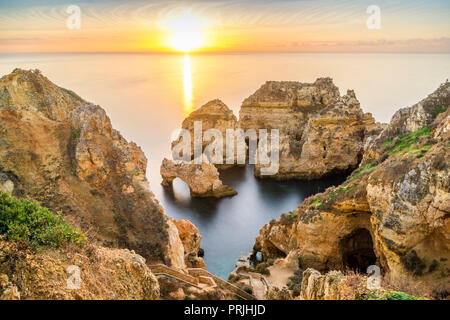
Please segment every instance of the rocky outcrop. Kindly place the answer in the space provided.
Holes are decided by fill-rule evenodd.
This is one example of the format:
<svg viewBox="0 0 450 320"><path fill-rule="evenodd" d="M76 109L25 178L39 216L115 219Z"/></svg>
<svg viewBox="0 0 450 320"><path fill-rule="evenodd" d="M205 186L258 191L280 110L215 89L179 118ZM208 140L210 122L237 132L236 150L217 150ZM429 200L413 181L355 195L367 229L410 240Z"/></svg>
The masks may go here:
<svg viewBox="0 0 450 320"><path fill-rule="evenodd" d="M182 269L184 260L183 251L173 249L181 241L176 233L176 227L171 229L162 208L150 190L145 176L147 160L141 149L135 144L124 139L118 131L114 130L108 117L102 108L87 102L71 91L58 87L37 71L26 71L18 69L0 79L0 186L2 191L10 192L18 196L27 196L38 200L54 211L63 211L68 221L86 231L94 238L105 245L133 249L151 262L162 262Z"/></svg>
<svg viewBox="0 0 450 320"><path fill-rule="evenodd" d="M39 253L26 249L15 243L0 240L0 299L16 300L20 299L55 300L84 299L121 300L128 299L149 300L159 299L160 291L158 281L147 266L143 257L131 251L124 249L113 249L90 245L84 248L75 247L64 249L41 249Z"/></svg>
<svg viewBox="0 0 450 320"><path fill-rule="evenodd" d="M295 210L264 226L256 240L254 250L262 252L264 260L283 257L295 250L299 252L303 267L311 267L320 271L352 269L365 273L368 265L377 264L388 278L394 280L407 276L409 282L424 281L429 289L448 285L450 253L450 231L449 158L450 112L448 108L450 101L450 83L446 82L430 96L410 108L401 110L395 114L390 124L378 135L366 140L362 163L342 185L329 188L323 193L308 198Z"/></svg>
<svg viewBox="0 0 450 320"><path fill-rule="evenodd" d="M227 168L236 164L236 158L235 156L230 160L231 164L227 164L226 149L226 130L228 129L235 130L237 126L237 120L232 111L220 99L216 99L210 101L191 113L182 123L182 129L188 130L191 136L191 159L194 159L194 145L197 139L198 139L197 143L202 146L202 152L204 152L206 147L212 143L215 138L205 138L204 135L205 131L212 129L218 130L223 138L223 159L221 164L215 163L216 167L223 169ZM201 123L201 130L197 136L194 135L194 125L195 121ZM176 140L172 145L177 144L181 140ZM215 154L211 154L212 158Z"/></svg>
<svg viewBox="0 0 450 320"><path fill-rule="evenodd" d="M301 291L301 298L305 300L342 300L341 294L340 290L343 283L344 276L341 272L337 271L331 271L325 275L321 275L319 271L309 268L303 272L302 284Z"/></svg>
<svg viewBox="0 0 450 320"><path fill-rule="evenodd" d="M179 178L189 186L191 195L193 197L213 197L218 198L236 195L236 191L230 187L223 185L219 177L219 172L215 166L204 162L201 164L197 164L192 161L189 164L181 161L177 162L166 159L164 159L161 165L160 172L163 179L162 184L167 187L171 186L174 179Z"/></svg>
<svg viewBox="0 0 450 320"><path fill-rule="evenodd" d="M201 241L202 238L198 230L193 223L185 219L177 221L173 220L174 223L178 230L179 236L182 242L184 249L185 264L186 264L188 268L207 268L202 258L199 256Z"/></svg>
<svg viewBox="0 0 450 320"><path fill-rule="evenodd" d="M278 129L280 134L280 165L278 173L272 177L279 179L317 179L328 175L350 171L357 167L362 156L364 142L367 137L380 131L381 126L375 123L371 114L364 114L353 91L349 90L345 96L340 96L339 91L330 78L319 78L314 83L284 82L269 81L243 102L240 112L239 127L245 130L252 129ZM257 165L255 169L255 176L261 176L260 172L261 166Z"/></svg>

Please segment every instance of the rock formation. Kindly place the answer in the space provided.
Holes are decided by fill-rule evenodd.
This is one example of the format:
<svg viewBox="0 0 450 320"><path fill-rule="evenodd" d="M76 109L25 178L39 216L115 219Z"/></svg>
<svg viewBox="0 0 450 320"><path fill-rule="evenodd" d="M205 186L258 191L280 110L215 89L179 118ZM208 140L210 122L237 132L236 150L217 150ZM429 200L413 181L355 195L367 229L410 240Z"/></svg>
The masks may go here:
<svg viewBox="0 0 450 320"><path fill-rule="evenodd" d="M178 230L179 236L182 242L184 248L185 262L188 268L207 268L202 258L199 256L201 241L202 238L198 230L193 223L185 219L177 221L173 220Z"/></svg>
<svg viewBox="0 0 450 320"><path fill-rule="evenodd" d="M312 267L320 271L352 269L364 273L368 265L377 264L384 275L394 281L406 275L409 282L423 280L432 288L448 286L450 253L450 229L449 160L450 112L448 108L450 101L450 83L446 82L436 91L416 105L399 111L394 115L390 124L378 135L366 138L362 163L341 186L329 188L323 193L308 198L294 211L264 226L256 240L254 250L262 252L264 260L284 257L292 251L298 251L304 268Z"/></svg>
<svg viewBox="0 0 450 320"><path fill-rule="evenodd" d="M167 187L171 186L174 179L179 178L189 186L192 197L213 197L218 198L236 195L236 191L231 188L223 184L219 177L219 172L215 166L204 162L201 164L195 164L193 161L189 163L172 161L167 159L164 159L161 166L160 172L163 179L162 184Z"/></svg>
<svg viewBox="0 0 450 320"><path fill-rule="evenodd" d="M226 149L226 130L229 129L235 130L237 125L237 120L232 111L218 98L207 103L191 113L182 123L182 129L185 129L189 131L191 136L191 155L193 160L195 139L194 132L194 122L200 121L202 130L201 133L202 140L197 142L202 145L202 152L206 150L204 149L213 142L214 138L208 140L203 137L206 130L215 129L221 133L223 140L223 164L215 164L216 167L223 169L230 167L237 163L235 155L232 159L234 164L227 164ZM179 140L173 143L174 146Z"/></svg>
<svg viewBox="0 0 450 320"><path fill-rule="evenodd" d="M317 179L328 175L347 172L357 167L361 159L365 137L380 130L380 126L376 125L371 114L364 114L353 91L349 90L345 96L340 96L339 91L330 78L319 78L314 83L284 82L269 81L243 102L240 112L239 127L245 130L252 129L278 129L280 134L280 165L279 172L271 177L279 179ZM255 176L261 176L260 168L259 164L255 168Z"/></svg>
<svg viewBox="0 0 450 320"><path fill-rule="evenodd" d="M138 300L158 299L160 291L158 281L147 266L144 258L126 249L114 249L90 245L84 248L48 249L38 253L22 247L16 243L0 240L0 300L36 299L41 300L96 299L109 300L140 299ZM77 285L76 280L72 281L71 276L77 277L75 268L70 270L69 266L77 266L80 271L79 289L73 290L67 284Z"/></svg>
<svg viewBox="0 0 450 320"><path fill-rule="evenodd" d="M16 70L0 79L0 188L17 196L26 196L38 200L54 211L62 211L70 222L88 232L104 245L132 249L142 255L151 263L160 262L179 268L184 268L184 252L175 248L183 248L175 226L171 228L162 208L150 190L145 176L147 160L141 149L136 144L127 142L113 127L103 108L87 102L71 91L58 87L37 71Z"/></svg>

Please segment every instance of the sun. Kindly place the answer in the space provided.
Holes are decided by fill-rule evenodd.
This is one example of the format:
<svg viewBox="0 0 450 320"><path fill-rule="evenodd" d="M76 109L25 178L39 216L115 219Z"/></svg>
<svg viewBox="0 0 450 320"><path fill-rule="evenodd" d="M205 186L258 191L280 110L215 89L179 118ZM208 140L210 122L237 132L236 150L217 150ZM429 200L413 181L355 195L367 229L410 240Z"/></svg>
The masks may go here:
<svg viewBox="0 0 450 320"><path fill-rule="evenodd" d="M199 49L205 45L205 40L204 33L205 23L199 18L188 11L187 11L180 15L170 17L164 22L169 32L169 39L168 43L171 48L178 51L187 53Z"/></svg>

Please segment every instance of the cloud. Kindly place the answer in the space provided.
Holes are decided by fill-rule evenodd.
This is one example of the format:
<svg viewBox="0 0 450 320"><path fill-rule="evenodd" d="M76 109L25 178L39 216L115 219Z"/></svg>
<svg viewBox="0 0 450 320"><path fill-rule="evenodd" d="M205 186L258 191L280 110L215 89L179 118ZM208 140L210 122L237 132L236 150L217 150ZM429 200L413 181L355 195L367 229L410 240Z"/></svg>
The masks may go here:
<svg viewBox="0 0 450 320"><path fill-rule="evenodd" d="M441 37L439 38L424 39L422 38L410 39L390 40L386 39L366 40L340 41L300 41L286 42L274 45L275 49L277 47L289 49L291 51L315 52L319 51L336 52L435 52L450 53L450 37Z"/></svg>

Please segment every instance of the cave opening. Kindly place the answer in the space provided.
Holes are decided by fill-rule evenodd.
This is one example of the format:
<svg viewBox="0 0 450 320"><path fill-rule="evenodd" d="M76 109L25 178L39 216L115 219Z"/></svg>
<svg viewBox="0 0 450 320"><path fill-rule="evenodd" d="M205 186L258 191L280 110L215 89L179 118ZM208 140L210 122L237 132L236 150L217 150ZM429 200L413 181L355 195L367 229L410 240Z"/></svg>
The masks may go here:
<svg viewBox="0 0 450 320"><path fill-rule="evenodd" d="M373 246L372 238L370 233L367 229L361 228L363 229L357 229L341 240L340 244L342 255L342 262L345 269L350 269L361 273L365 273L368 266L376 264L376 256L374 251Z"/></svg>

